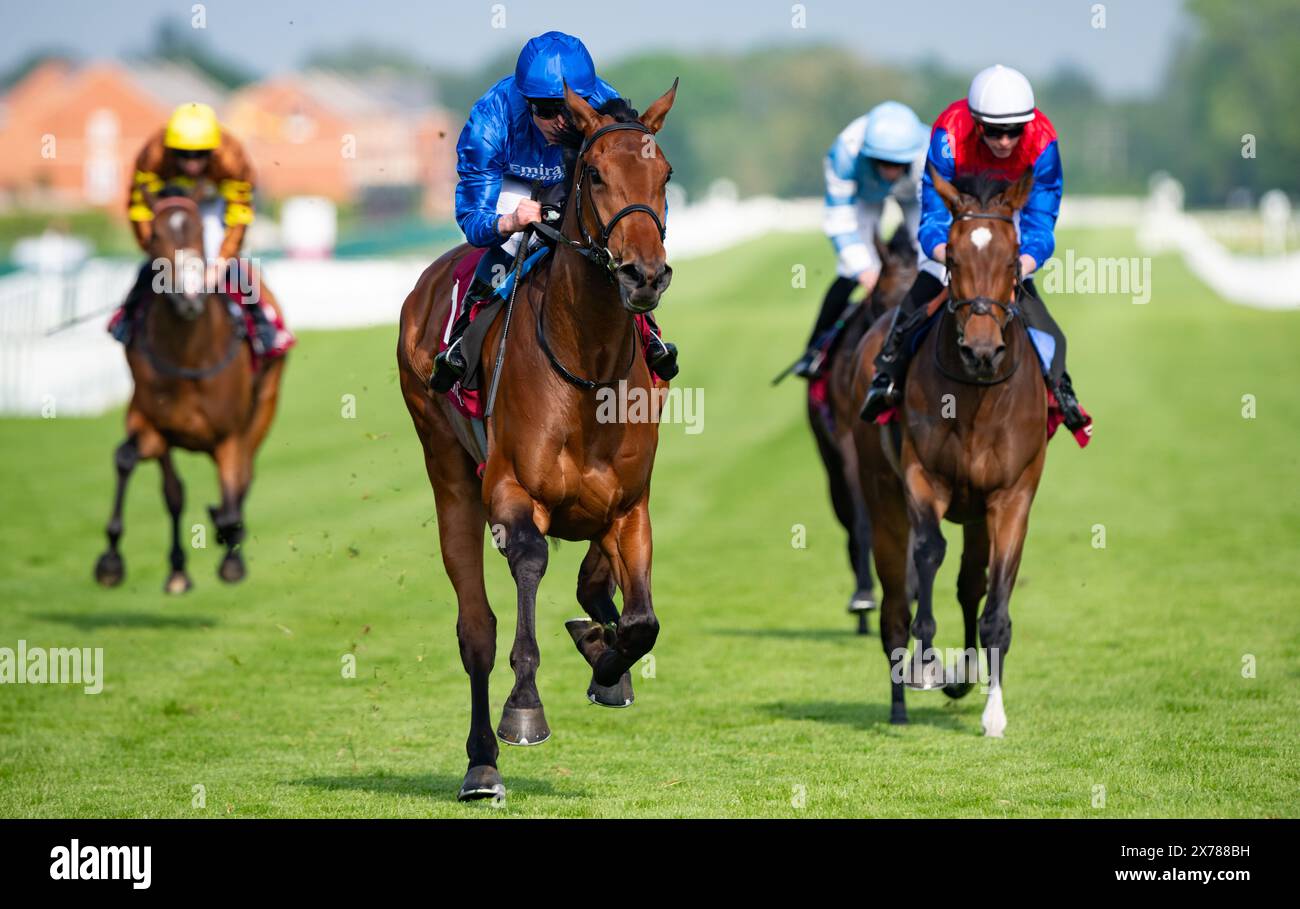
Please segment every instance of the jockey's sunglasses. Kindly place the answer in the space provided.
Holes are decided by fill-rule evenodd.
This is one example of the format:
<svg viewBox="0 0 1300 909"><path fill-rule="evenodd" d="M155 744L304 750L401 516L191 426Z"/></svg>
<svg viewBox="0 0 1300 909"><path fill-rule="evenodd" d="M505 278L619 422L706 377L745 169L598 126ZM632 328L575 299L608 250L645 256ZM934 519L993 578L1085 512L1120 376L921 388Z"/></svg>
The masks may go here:
<svg viewBox="0 0 1300 909"><path fill-rule="evenodd" d="M196 160L209 158L211 154L211 150L192 150L174 149L173 152L177 158L187 160Z"/></svg>
<svg viewBox="0 0 1300 909"><path fill-rule="evenodd" d="M1003 126L984 123L982 127L984 133L987 137L995 139L1006 137L1015 138L1019 138L1023 133L1025 128L1024 124L1014 124Z"/></svg>
<svg viewBox="0 0 1300 909"><path fill-rule="evenodd" d="M563 99L528 99L528 104L532 115L542 120L550 120L567 114L567 106Z"/></svg>

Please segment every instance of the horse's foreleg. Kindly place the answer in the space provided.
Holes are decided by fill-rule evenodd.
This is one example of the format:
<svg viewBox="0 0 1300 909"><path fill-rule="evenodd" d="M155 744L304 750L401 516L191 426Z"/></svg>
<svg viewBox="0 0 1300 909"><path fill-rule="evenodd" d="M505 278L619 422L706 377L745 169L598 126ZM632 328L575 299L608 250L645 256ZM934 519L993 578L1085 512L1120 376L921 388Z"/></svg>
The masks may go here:
<svg viewBox="0 0 1300 909"><path fill-rule="evenodd" d="M219 578L231 584L245 578L246 571L241 551L244 529L242 514L242 501L251 478L250 459L241 437L232 435L221 441L211 454L217 466L221 498L221 506L208 508L215 527L218 542L225 544L227 550L219 569Z"/></svg>
<svg viewBox="0 0 1300 909"><path fill-rule="evenodd" d="M166 592L172 594L181 594L191 589L192 583L185 570L186 559L181 540L180 522L184 504L184 490L179 476L176 471L169 450L163 452L159 457L162 476L162 488L164 497L171 519L171 542L170 559L171 573L163 588Z"/></svg>
<svg viewBox="0 0 1300 909"><path fill-rule="evenodd" d="M914 536L913 560L917 577L917 611L912 626L912 635L918 639L919 666L914 660L907 682L911 687L928 690L943 685L943 664L932 647L937 625L933 613L933 592L935 578L946 554L946 544L940 527L948 505L946 494L934 485L924 470L917 463L911 463L905 474L909 520Z"/></svg>
<svg viewBox="0 0 1300 909"><path fill-rule="evenodd" d="M122 513L125 493L129 479L140 459L137 434L132 433L116 449L114 459L116 474L116 485L112 512L106 528L108 547L98 558L95 568L95 575L97 582L106 587L118 586L124 578L125 568L118 547L123 531Z"/></svg>
<svg viewBox="0 0 1300 909"><path fill-rule="evenodd" d="M577 589L578 601L590 617L590 621L579 619L569 621L566 626L584 654L582 642L587 634L599 639L602 646L612 645L620 617L613 596L616 586L612 565L598 542L593 540L580 568ZM597 685L594 675L587 692L589 700L598 705L618 708L630 706L634 698L630 674L625 672L614 686Z"/></svg>
<svg viewBox="0 0 1300 909"><path fill-rule="evenodd" d="M1027 529L1029 512L1036 486L1037 476L1033 476L1033 483L1026 483L1024 479L1016 486L989 496L987 510L987 526L991 544L990 577L989 591L984 610L979 619L979 634L989 665L989 691L981 722L985 733L989 737L1002 737L1007 723L1003 702L1003 670L1011 639L1011 620L1009 614L1009 600L1017 576Z"/></svg>
<svg viewBox="0 0 1300 909"><path fill-rule="evenodd" d="M964 652L957 666L955 678L943 688L944 693L954 698L964 697L971 689L978 676L978 616L980 603L987 591L987 571L990 551L987 527L983 521L965 524L963 528L964 539L959 576L957 582L957 596L963 612L964 628Z"/></svg>
<svg viewBox="0 0 1300 909"><path fill-rule="evenodd" d="M517 587L517 620L515 637L510 656L510 663L515 675L515 684L506 702L497 734L507 743L521 745L537 745L549 738L550 732L535 681L540 659L535 626L536 593L548 563L548 547L545 537L534 522L534 502L525 490L512 481L504 480L497 484L492 497L491 512L494 527L504 527L505 533L503 548Z"/></svg>
<svg viewBox="0 0 1300 909"><path fill-rule="evenodd" d="M623 597L623 609L613 644L594 654L593 679L598 686L616 686L624 674L653 648L659 631L659 624L652 605L651 590L652 537L648 509L648 491L635 508L617 521L601 541L602 548L609 560Z"/></svg>

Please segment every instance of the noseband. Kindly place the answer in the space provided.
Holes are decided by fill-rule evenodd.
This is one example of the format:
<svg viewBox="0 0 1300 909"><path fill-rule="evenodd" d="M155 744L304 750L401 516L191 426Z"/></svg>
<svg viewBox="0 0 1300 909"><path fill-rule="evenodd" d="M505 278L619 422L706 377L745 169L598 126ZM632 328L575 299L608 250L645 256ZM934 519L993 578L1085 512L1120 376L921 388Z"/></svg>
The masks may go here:
<svg viewBox="0 0 1300 909"><path fill-rule="evenodd" d="M1023 277L1019 273L1019 267L1011 301L998 301L983 295L959 301L951 292L945 306L947 313L955 316L962 307L970 306L972 315L991 315L995 306L1003 310L1005 318L999 322L999 331L1006 332L1010 323L1020 314L1016 302L1025 291ZM998 385L1008 380L1018 369L1020 357L1014 354L1011 366L1003 375L987 379L979 379L966 375L958 374L945 367L939 354L939 346L938 342L934 346L934 362L937 369L948 378L963 384L982 386ZM956 216L954 220L995 220L1015 224L1014 217L993 212L964 212ZM957 330L959 342L961 337L960 327L954 326Z"/></svg>
<svg viewBox="0 0 1300 909"><path fill-rule="evenodd" d="M1019 313L1016 301L1024 291L1023 278L1019 273L1018 265L1017 281L1010 301L1001 301L983 296L960 300L950 293L946 306L948 312L955 315L962 307L969 306L973 315L991 315L993 306L1001 307L1006 317L998 323L1000 330L1004 330L1007 326ZM1014 225L1016 220L1011 216L990 212L964 212L954 217L958 221L974 220L978 219L1003 221Z"/></svg>

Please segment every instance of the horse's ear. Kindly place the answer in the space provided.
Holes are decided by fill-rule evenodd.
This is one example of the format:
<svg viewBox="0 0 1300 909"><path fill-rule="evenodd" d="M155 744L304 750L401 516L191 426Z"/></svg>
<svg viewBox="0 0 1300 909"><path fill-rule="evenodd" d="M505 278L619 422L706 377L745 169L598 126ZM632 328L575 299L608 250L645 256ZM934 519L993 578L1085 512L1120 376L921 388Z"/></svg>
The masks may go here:
<svg viewBox="0 0 1300 909"><path fill-rule="evenodd" d="M599 126L600 114L584 99L570 88L566 81L564 85L564 98L574 124L585 135L589 135Z"/></svg>
<svg viewBox="0 0 1300 909"><path fill-rule="evenodd" d="M927 164L928 171L936 191L953 214L957 214L962 209L961 193L949 182L940 175L932 164Z"/></svg>
<svg viewBox="0 0 1300 909"><path fill-rule="evenodd" d="M1026 169L1020 178L1003 193L1003 197L1013 210L1021 210L1027 201L1034 182L1033 169Z"/></svg>
<svg viewBox="0 0 1300 909"><path fill-rule="evenodd" d="M872 230L872 240L879 259L883 263L887 261L890 257L890 249L883 241L880 235L879 228L879 224Z"/></svg>
<svg viewBox="0 0 1300 909"><path fill-rule="evenodd" d="M678 85L679 78L675 78L671 88L649 106L639 119L641 123L649 129L652 133L656 133L661 129L667 114L673 105Z"/></svg>

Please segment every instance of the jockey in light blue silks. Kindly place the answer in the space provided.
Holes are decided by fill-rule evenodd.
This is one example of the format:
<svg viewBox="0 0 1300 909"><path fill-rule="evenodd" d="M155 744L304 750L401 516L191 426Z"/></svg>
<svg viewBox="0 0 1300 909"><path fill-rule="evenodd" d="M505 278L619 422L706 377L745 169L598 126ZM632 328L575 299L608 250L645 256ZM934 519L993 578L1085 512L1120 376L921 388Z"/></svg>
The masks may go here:
<svg viewBox="0 0 1300 909"><path fill-rule="evenodd" d="M570 118L564 100L565 83L597 110L619 99L618 91L597 76L591 56L580 39L554 30L530 39L519 54L514 74L499 80L474 105L457 143L459 181L455 201L456 219L470 245L489 248L478 264L461 316L453 327L449 346L435 358L431 386L437 391L447 391L468 370L459 343L467 325L473 304L490 296L502 283L528 225L542 220L541 204L533 196L533 185L567 191L570 175L566 173L562 142ZM652 369L665 380L676 374L676 347L657 338L647 351Z"/></svg>
<svg viewBox="0 0 1300 909"><path fill-rule="evenodd" d="M798 376L816 378L836 337L835 329L847 307L850 295L859 286L868 297L879 276L881 264L874 242L886 199L892 196L904 212L904 225L915 242L919 219L919 184L925 160L929 129L908 106L895 101L885 101L850 123L836 138L824 160L826 189L824 229L838 257L837 278L827 291L805 353L793 370Z"/></svg>

